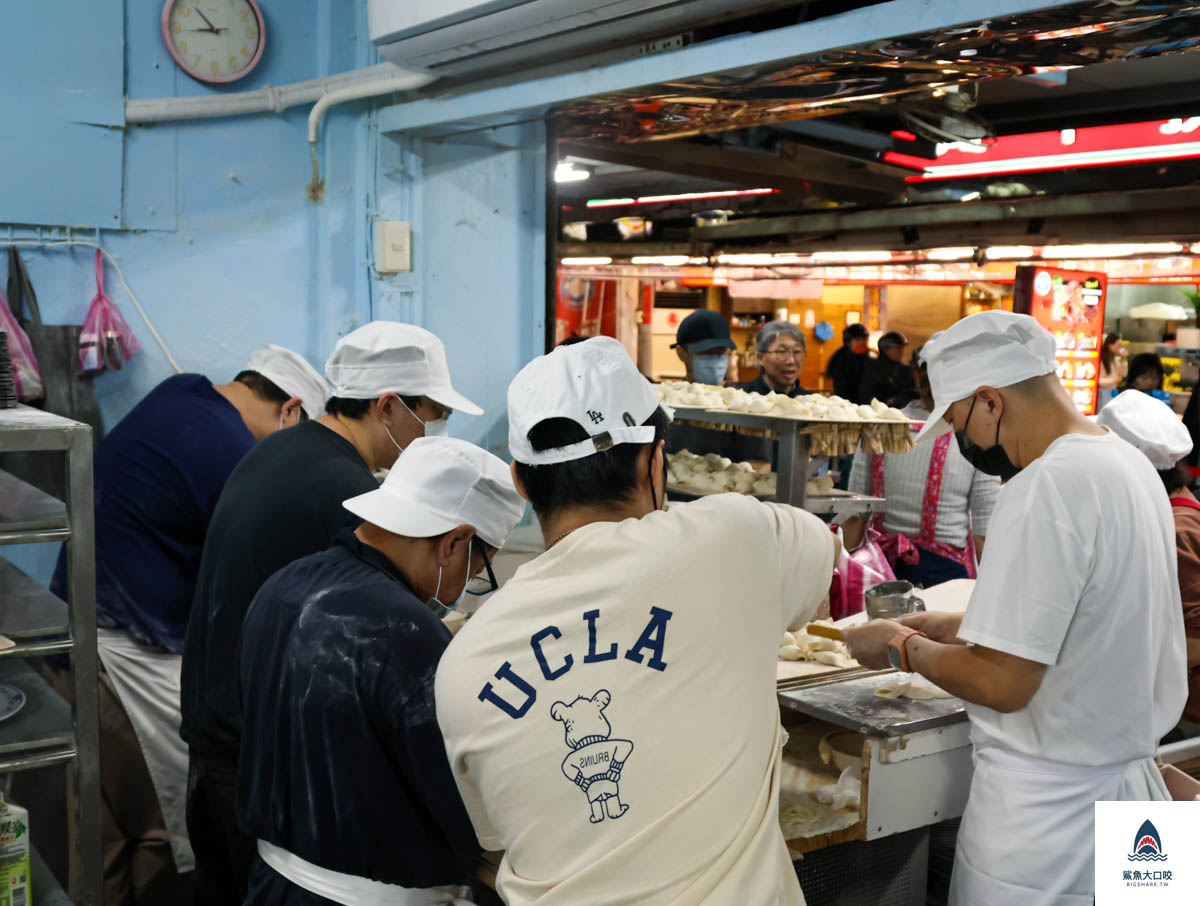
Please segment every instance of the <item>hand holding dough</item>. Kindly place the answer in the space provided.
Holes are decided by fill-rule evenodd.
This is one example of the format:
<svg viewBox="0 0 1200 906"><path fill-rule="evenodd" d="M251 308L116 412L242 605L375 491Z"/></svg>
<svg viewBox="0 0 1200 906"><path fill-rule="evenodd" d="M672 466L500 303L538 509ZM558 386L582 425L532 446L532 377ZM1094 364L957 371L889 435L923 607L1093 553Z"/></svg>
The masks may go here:
<svg viewBox="0 0 1200 906"><path fill-rule="evenodd" d="M918 674L901 674L888 677L884 683L876 689L876 695L885 698L893 699L903 697L913 700L923 700L942 699L954 697L947 692Z"/></svg>

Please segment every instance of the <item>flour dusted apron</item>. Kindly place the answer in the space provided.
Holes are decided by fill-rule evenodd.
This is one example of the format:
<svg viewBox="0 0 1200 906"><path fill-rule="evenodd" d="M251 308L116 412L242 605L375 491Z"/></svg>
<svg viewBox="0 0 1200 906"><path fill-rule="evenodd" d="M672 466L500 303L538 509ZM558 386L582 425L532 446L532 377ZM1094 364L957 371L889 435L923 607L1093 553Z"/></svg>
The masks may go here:
<svg viewBox="0 0 1200 906"><path fill-rule="evenodd" d="M1094 803L1099 800L1146 801L1167 800L1171 798L1153 758L1097 767L1067 765L1026 756L997 745L977 745L973 754L974 774L959 834L949 901L951 906L1088 906L1094 903Z"/></svg>
<svg viewBox="0 0 1200 906"><path fill-rule="evenodd" d="M139 742L155 790L169 838L176 869L181 873L194 870L195 862L186 827L186 797L189 750L179 734L181 721L180 688L181 656L152 649L138 643L123 631L99 628L97 636L98 652L103 666L114 686Z"/></svg>
<svg viewBox="0 0 1200 906"><path fill-rule="evenodd" d="M300 858L292 853L260 839L257 843L258 854L269 867L292 883L312 893L346 906L472 906L469 888L452 886L418 889L380 882L323 868Z"/></svg>
<svg viewBox="0 0 1200 906"><path fill-rule="evenodd" d="M919 562L921 548L963 565L971 579L977 578L975 546L972 529L968 529L966 547L959 549L936 539L938 509L949 445L954 434L947 432L934 441L926 482L920 531L915 540L901 534L888 533L883 527L884 515L882 511L873 514L869 523L879 536L879 542L893 566L898 558L912 565ZM884 456L875 453L871 460L873 497L886 497L884 483Z"/></svg>

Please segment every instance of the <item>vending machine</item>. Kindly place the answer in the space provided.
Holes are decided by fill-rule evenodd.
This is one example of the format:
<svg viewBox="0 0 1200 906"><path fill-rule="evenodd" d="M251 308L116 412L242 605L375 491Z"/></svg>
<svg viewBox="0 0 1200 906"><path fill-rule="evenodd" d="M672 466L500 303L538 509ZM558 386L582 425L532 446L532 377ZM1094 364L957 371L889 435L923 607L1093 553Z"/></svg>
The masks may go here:
<svg viewBox="0 0 1200 906"><path fill-rule="evenodd" d="M1103 341L1106 275L1102 273L1074 271L1036 265L1017 266L1014 284L1013 311L1033 317L1054 335L1057 343L1056 371L1080 412L1090 415L1097 411L1098 381L1100 370L1099 350Z"/></svg>

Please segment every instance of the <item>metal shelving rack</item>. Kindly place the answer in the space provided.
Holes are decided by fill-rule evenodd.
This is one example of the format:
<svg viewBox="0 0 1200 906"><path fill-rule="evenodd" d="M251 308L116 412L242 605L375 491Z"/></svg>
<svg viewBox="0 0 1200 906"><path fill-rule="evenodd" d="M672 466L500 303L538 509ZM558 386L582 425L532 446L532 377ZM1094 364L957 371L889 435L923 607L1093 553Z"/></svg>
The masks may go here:
<svg viewBox="0 0 1200 906"><path fill-rule="evenodd" d="M729 411L692 408L674 408L675 420L692 423L721 424L770 432L778 441L777 488L774 500L809 510L814 513L844 515L874 511L884 504L884 498L865 496L821 497L810 501L807 494L807 481L816 474L818 468L828 457L811 458L812 437L802 432L808 423L793 419Z"/></svg>
<svg viewBox="0 0 1200 906"><path fill-rule="evenodd" d="M8 561L0 557L0 633L15 642L15 647L0 651L0 680L24 691L27 702L17 714L0 723L0 775L69 763L75 771L75 835L79 868L78 906L102 906L101 802L99 756L92 454L91 427L23 405L13 409L0 409L0 452L41 452L62 457L66 471L66 504L4 471L0 471L0 545L63 541L67 552L69 604L64 603ZM25 659L57 653L70 654L73 705L69 705Z"/></svg>

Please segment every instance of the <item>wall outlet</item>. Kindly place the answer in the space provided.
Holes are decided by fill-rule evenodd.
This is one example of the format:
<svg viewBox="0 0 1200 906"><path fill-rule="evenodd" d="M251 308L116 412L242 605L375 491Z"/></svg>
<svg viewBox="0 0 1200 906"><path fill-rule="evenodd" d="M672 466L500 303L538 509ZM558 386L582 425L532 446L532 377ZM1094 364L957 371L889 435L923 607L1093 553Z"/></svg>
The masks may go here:
<svg viewBox="0 0 1200 906"><path fill-rule="evenodd" d="M375 255L375 270L381 274L407 273L412 271L411 226L410 222L379 219L374 223Z"/></svg>

